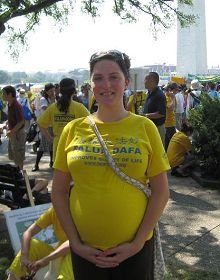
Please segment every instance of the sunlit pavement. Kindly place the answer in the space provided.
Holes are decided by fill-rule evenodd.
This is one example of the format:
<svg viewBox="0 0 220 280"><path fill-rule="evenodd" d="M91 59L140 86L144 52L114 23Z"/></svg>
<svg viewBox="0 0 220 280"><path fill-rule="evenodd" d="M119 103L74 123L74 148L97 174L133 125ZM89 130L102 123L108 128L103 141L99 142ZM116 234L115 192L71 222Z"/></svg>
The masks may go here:
<svg viewBox="0 0 220 280"><path fill-rule="evenodd" d="M220 189L214 189L202 187L190 177L188 178L179 178L168 175L171 193L169 202L160 222L161 237L165 259L167 263L174 263L176 267L184 266L189 267L189 270L194 269L203 269L207 271L220 272L219 259L220 261ZM34 164L36 155L32 150L32 144L26 144L26 153L25 168L29 176L48 178L51 187L52 170L49 166L49 155L43 156L40 165L40 170L36 172L30 172ZM3 137L0 147L0 162L10 163L7 156L7 139ZM0 213L10 210L7 207L0 205ZM5 229L2 229L4 223L0 223L1 231Z"/></svg>
<svg viewBox="0 0 220 280"><path fill-rule="evenodd" d="M32 173L31 169L33 168L35 161L36 157L36 153L34 153L33 148L33 143L26 143L26 149L24 165L24 169L26 170L29 177L42 178L49 180L49 188L51 187L52 173L53 173L52 168L49 167L49 154L45 153L42 158L39 165L40 170ZM8 159L8 150L7 145L8 147L8 141L7 137L3 136L1 137L2 143L0 146L0 163L8 163L13 164L13 162Z"/></svg>

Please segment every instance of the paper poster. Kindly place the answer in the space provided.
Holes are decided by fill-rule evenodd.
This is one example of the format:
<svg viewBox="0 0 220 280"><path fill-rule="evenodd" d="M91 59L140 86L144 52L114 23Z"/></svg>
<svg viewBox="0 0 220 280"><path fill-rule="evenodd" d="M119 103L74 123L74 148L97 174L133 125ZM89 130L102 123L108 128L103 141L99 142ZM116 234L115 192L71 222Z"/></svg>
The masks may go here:
<svg viewBox="0 0 220 280"><path fill-rule="evenodd" d="M15 254L20 250L21 244L21 239L24 231L32 224L36 221L38 217L48 209L51 205L51 203L47 203L49 204L43 204L32 207L27 207L9 211L4 213L9 234L12 246L14 250ZM51 244L55 244L57 241L55 236L53 230L52 226L51 226L44 230L43 230L35 236L33 237L35 238L45 242L46 243Z"/></svg>

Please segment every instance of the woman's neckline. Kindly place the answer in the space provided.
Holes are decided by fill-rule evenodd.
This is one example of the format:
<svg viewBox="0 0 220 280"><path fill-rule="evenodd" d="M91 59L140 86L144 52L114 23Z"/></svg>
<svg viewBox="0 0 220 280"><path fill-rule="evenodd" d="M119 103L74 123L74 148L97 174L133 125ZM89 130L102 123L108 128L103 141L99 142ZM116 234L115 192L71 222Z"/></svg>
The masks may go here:
<svg viewBox="0 0 220 280"><path fill-rule="evenodd" d="M119 122L129 117L130 116L130 112L129 111L125 111L125 113L116 117L117 116L107 117L109 116L103 117L104 116L99 117L101 116L96 112L92 114L92 115L96 121L103 123L110 123Z"/></svg>

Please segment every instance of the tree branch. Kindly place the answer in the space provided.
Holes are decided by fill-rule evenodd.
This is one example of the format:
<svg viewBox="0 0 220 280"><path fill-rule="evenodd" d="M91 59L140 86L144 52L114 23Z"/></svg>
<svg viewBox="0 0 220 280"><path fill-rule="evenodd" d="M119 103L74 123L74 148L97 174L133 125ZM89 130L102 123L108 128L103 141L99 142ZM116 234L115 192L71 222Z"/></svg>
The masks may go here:
<svg viewBox="0 0 220 280"><path fill-rule="evenodd" d="M19 9L13 12L9 11L6 12L1 16L0 21L3 24L9 20L16 17L26 15L35 12L37 12L54 4L58 2L62 1L64 0L45 0L41 2L34 5L32 5L24 9ZM20 1L20 5L22 2L24 1ZM25 4L24 2L23 4Z"/></svg>

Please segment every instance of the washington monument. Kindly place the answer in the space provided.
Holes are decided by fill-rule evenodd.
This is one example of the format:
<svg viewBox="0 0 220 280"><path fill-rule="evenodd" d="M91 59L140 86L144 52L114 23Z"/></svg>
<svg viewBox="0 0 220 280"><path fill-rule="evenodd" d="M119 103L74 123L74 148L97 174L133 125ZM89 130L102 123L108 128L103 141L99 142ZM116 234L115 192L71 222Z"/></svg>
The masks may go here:
<svg viewBox="0 0 220 280"><path fill-rule="evenodd" d="M188 7L188 5L180 4L179 2L179 8L183 13L188 14L193 14L198 16L196 23L189 27L185 28L181 28L180 24L178 22L177 33L177 75L187 76L189 74L198 75L202 75L207 74L207 57L206 34L206 30L205 7L205 0L193 0L193 7Z"/></svg>

